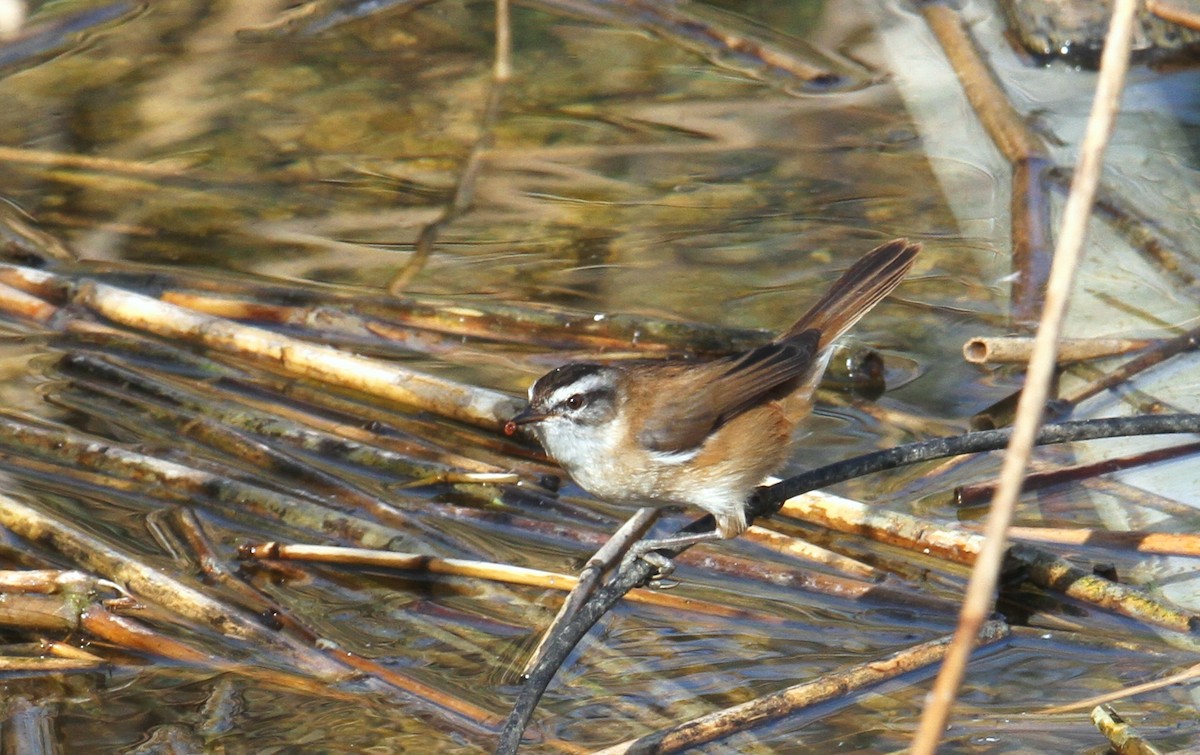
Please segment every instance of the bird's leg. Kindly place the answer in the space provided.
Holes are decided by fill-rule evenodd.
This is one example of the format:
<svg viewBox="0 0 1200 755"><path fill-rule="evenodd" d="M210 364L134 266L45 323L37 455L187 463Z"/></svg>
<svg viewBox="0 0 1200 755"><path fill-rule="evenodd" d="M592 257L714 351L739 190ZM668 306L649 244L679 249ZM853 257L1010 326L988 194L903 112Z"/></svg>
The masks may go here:
<svg viewBox="0 0 1200 755"><path fill-rule="evenodd" d="M677 535L665 538L640 541L630 548L626 559L641 559L646 561L657 569L657 573L651 580L661 579L670 575L675 568L671 559L685 549L696 544L717 540L730 539L738 536L748 528L744 507L740 505L735 507L710 512L715 520L715 528L710 531ZM658 552L665 549L671 551L671 557Z"/></svg>
<svg viewBox="0 0 1200 755"><path fill-rule="evenodd" d="M650 581L666 578L676 569L672 559L683 549L702 542L724 539L720 532L714 530L707 532L675 536L664 538L639 541L631 547L625 557L626 561L641 559L654 566L657 571ZM671 557L659 552L662 548L673 551Z"/></svg>

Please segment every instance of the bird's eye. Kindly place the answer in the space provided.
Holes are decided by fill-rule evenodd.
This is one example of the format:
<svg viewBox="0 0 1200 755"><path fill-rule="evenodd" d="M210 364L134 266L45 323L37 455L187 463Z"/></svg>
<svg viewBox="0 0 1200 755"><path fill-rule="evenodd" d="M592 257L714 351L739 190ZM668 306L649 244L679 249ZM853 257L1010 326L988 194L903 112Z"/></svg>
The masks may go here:
<svg viewBox="0 0 1200 755"><path fill-rule="evenodd" d="M570 395L565 401L565 403L568 408L573 410L577 410L584 406L586 402L584 395L578 393Z"/></svg>

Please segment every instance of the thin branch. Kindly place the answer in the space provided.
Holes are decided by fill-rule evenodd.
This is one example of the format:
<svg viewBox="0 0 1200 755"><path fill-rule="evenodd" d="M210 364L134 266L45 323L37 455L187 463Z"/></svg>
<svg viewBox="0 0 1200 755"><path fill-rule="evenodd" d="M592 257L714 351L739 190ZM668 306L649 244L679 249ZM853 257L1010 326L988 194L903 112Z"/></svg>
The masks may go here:
<svg viewBox="0 0 1200 755"><path fill-rule="evenodd" d="M748 517L770 515L786 500L795 496L867 474L935 459L1001 449L1011 441L1013 430L1002 428L908 444L860 456L800 474L760 490L748 506ZM1082 420L1046 425L1037 430L1034 442L1038 445L1127 436L1200 432L1200 414L1176 414Z"/></svg>
<svg viewBox="0 0 1200 755"><path fill-rule="evenodd" d="M1200 664L1195 664L1177 673L1158 679L1106 693L1065 705L1050 707L1037 712L1043 715L1054 715L1089 708L1116 700L1128 698L1147 692L1155 691L1190 682L1200 679Z"/></svg>
<svg viewBox="0 0 1200 755"><path fill-rule="evenodd" d="M1171 446L1106 460L1028 474L1022 487L1023 492L1043 489L1097 476L1172 460L1200 452L1200 443L1193 443ZM955 505L962 507L978 505L994 497L996 485L992 482L958 486L954 493Z"/></svg>
<svg viewBox="0 0 1200 755"><path fill-rule="evenodd" d="M585 601L593 595L599 584L602 576L615 565L632 544L643 536L660 516L662 510L654 507L641 507L605 542L587 562L579 574L577 582L564 601L554 619L543 633L522 670L522 677L527 676L532 668L541 662L547 642L560 631L560 627L574 616Z"/></svg>
<svg viewBox="0 0 1200 755"><path fill-rule="evenodd" d="M495 136L494 132L504 92L512 74L511 53L511 18L509 0L496 0L496 45L491 85L481 118L479 135L473 144L461 171L451 199L436 219L422 227L418 235L412 256L386 286L388 293L397 296L407 289L413 280L425 267L431 256L441 230L468 209L473 201L474 191L486 153L492 148Z"/></svg>
<svg viewBox="0 0 1200 755"><path fill-rule="evenodd" d="M1161 342L1144 353L1107 373L1101 378L1082 388L1060 402L1066 407L1073 407L1085 400L1100 393L1117 387L1144 371L1180 353L1193 350L1200 344L1200 328L1196 328L1169 340Z"/></svg>
<svg viewBox="0 0 1200 755"><path fill-rule="evenodd" d="M621 755L630 752L672 753L777 720L818 704L847 697L854 693L908 673L921 670L941 661L950 642L949 635L890 654L885 658L869 661L826 674L815 680L794 686L763 697L598 751L593 755ZM981 646L999 643L1009 636L1009 627L999 620L983 625L978 639Z"/></svg>

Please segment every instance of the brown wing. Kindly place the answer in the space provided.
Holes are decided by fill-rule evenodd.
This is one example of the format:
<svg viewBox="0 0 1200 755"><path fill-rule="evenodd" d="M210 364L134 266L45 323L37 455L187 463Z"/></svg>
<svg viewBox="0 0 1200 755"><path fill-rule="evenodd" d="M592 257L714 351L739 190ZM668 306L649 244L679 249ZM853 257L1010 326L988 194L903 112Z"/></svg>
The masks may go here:
<svg viewBox="0 0 1200 755"><path fill-rule="evenodd" d="M638 435L638 441L651 450L666 453L682 453L698 448L713 431L732 418L753 407L788 394L800 384L816 366L816 354L821 335L818 330L811 330L754 349L744 354L716 361L704 367L711 372L705 385L697 390L672 392L669 379L657 390ZM692 382L702 380L693 365L687 379Z"/></svg>

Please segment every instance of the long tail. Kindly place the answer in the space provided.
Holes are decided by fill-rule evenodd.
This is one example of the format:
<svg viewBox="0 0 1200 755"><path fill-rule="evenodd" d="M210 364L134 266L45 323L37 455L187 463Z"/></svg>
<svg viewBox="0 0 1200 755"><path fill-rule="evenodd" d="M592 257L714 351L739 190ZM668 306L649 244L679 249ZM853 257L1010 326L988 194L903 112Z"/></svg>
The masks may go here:
<svg viewBox="0 0 1200 755"><path fill-rule="evenodd" d="M821 334L818 350L831 344L899 285L913 264L921 245L909 243L906 239L898 239L886 243L871 251L849 268L818 302L794 324L780 340L785 340L812 329L820 330Z"/></svg>

